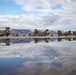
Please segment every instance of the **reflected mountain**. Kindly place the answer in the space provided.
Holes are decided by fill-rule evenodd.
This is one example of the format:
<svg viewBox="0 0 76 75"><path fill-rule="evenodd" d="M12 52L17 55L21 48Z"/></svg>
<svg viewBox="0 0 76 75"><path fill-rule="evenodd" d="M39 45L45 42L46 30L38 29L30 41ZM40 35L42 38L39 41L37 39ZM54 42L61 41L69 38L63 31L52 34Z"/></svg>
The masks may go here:
<svg viewBox="0 0 76 75"><path fill-rule="evenodd" d="M11 41L10 42L14 44L17 43L29 43L34 40L31 38L32 39L27 38L25 39L11 39Z"/></svg>
<svg viewBox="0 0 76 75"><path fill-rule="evenodd" d="M45 41L47 43L56 41L60 42L64 40L67 41L75 41L76 39L76 38L31 38L21 39L23 38L19 39L18 38L16 39L0 39L0 43L5 43L7 47L8 45L9 47L10 43L14 44L19 43L29 43L33 41L34 41L34 43L42 42Z"/></svg>
<svg viewBox="0 0 76 75"><path fill-rule="evenodd" d="M57 38L50 38L49 41L53 41L51 42L58 40Z"/></svg>

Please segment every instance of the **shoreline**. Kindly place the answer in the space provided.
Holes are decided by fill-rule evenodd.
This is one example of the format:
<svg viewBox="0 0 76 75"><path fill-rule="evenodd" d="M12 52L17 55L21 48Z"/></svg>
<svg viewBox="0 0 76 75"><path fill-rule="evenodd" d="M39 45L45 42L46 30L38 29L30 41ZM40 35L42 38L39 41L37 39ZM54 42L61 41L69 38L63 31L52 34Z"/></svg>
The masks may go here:
<svg viewBox="0 0 76 75"><path fill-rule="evenodd" d="M7 36L9 37L4 36L2 37L0 37L0 39L12 39L21 38L25 39L26 38L76 38L76 36Z"/></svg>

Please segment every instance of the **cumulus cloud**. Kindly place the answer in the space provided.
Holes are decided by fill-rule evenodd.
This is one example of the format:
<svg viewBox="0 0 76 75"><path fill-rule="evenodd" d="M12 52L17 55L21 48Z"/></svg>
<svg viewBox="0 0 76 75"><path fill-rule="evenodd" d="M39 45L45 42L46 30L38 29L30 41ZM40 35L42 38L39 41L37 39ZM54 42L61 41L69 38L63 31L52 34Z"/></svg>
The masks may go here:
<svg viewBox="0 0 76 75"><path fill-rule="evenodd" d="M0 19L0 23L1 27L10 26L8 27L15 28L19 28L32 29L33 27L33 29L39 26L40 22L40 19L39 18L35 18L35 16L29 15L21 15L19 16L1 16Z"/></svg>
<svg viewBox="0 0 76 75"><path fill-rule="evenodd" d="M46 13L48 9L48 13L51 12L55 12L66 13L71 14L71 13L75 14L76 12L75 7L76 9L76 1L74 0L55 0L57 1L53 0L27 0L29 1L25 0L20 0L22 1L18 0L12 0L17 4L22 5L22 9L26 11L39 11L40 9L41 12L45 10ZM60 4L61 5L61 9L58 10L57 8L57 10L53 10L52 7L54 7Z"/></svg>
<svg viewBox="0 0 76 75"><path fill-rule="evenodd" d="M55 12L51 9L53 6L57 6L55 5L60 3L57 3L53 0L27 0L29 1L25 0L20 0L22 1L18 0L13 0L16 4L21 5L23 10L30 12L34 12L32 13L36 12L34 13L37 14L39 13L41 15L46 15L47 14L48 15L49 13L53 13Z"/></svg>
<svg viewBox="0 0 76 75"><path fill-rule="evenodd" d="M8 26L12 28L14 28L18 29L16 28L21 29L36 29L34 28L42 29L46 29L47 28L53 30L59 30L60 29L67 30L71 29L69 30L75 30L76 28L76 24L75 26L76 22L76 21L74 17L65 17L57 15L48 16L38 17L34 16L36 15L21 15L17 16L1 16L0 19L0 26L3 27L7 27Z"/></svg>
<svg viewBox="0 0 76 75"><path fill-rule="evenodd" d="M5 17L1 16L0 19L0 25L4 27L7 26L9 26L13 28L18 28L33 29L37 28L42 29L44 29L49 28L47 29L57 30L61 29L66 30L75 30L76 28L76 13L75 15L76 11L76 0L55 0L57 1L53 0L27 0L29 1L25 0L11 0L14 1L17 5L21 5L23 10L25 10L26 13L26 11L31 13L28 15L24 14L26 15L12 16L3 16Z"/></svg>

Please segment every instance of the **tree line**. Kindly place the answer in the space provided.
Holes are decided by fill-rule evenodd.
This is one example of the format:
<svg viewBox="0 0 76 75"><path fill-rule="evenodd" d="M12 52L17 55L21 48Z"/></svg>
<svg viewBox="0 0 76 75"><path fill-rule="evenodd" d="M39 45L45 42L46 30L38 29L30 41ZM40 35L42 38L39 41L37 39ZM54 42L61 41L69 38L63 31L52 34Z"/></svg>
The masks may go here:
<svg viewBox="0 0 76 75"><path fill-rule="evenodd" d="M59 29L57 34L60 36L66 36L71 35L76 36L76 31L69 31L63 32L60 30Z"/></svg>
<svg viewBox="0 0 76 75"><path fill-rule="evenodd" d="M27 35L32 36L30 35L35 36L45 36L51 34L51 36L55 35L50 33L49 29L44 30L46 31L41 31L37 29L34 29L34 30L33 34L28 33L30 34ZM19 34L20 33L11 33L10 31L10 27L6 27L5 30L0 30L0 36L6 36L4 35L9 36L7 35L17 36L18 38ZM71 35L76 36L76 31L66 31L64 32L60 30L57 31L58 36L70 36L68 35L73 36ZM22 35L25 36L25 35L26 34Z"/></svg>

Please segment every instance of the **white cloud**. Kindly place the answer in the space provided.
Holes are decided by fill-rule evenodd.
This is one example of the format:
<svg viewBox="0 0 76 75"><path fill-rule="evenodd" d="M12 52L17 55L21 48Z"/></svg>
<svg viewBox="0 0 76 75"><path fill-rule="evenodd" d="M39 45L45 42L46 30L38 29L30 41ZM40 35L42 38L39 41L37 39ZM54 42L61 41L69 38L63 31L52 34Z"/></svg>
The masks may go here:
<svg viewBox="0 0 76 75"><path fill-rule="evenodd" d="M40 8L41 9L44 11L44 9L46 13L46 10L49 10L48 13L51 12L59 12L63 14L64 13L69 14L73 14L71 13L75 14L76 12L75 7L76 9L76 1L74 0L55 0L57 1L53 0L27 0L29 1L25 0L12 0L17 3L16 4L22 5L22 9L26 11L37 11L38 9L38 12ZM62 9L58 10L54 10L50 8L53 6L55 6L59 4L61 4L62 8ZM40 9L40 11L41 11L41 10Z"/></svg>
<svg viewBox="0 0 76 75"><path fill-rule="evenodd" d="M33 15L20 15L18 16L1 16L0 19L0 25L1 27L5 27L8 26L12 28L25 29L36 29L34 28L42 29L46 29L46 28L54 30L62 29L65 30L70 30L68 29L73 30L75 30L76 28L76 24L75 26L76 22L75 17L69 17L56 15L48 16L40 17Z"/></svg>
<svg viewBox="0 0 76 75"><path fill-rule="evenodd" d="M0 17L0 26L6 27L4 26L9 26L13 28L19 28L32 29L39 28L44 29L48 28L49 29L56 30L60 29L67 30L71 29L69 30L75 30L76 28L76 1L74 0L55 0L57 1L53 0L13 0L16 4L21 5L23 10L30 12L30 14L28 15L10 16L8 16ZM61 5L61 8L57 9L58 8L57 6L58 4ZM55 6L56 8L55 10L50 7L52 7Z"/></svg>
<svg viewBox="0 0 76 75"><path fill-rule="evenodd" d="M36 18L32 15L21 15L19 16L7 16L9 17L5 16L7 17L4 16L0 17L0 23L1 27L10 26L8 27L15 28L20 28L31 29L39 26L40 22L39 24L40 20L39 18Z"/></svg>
<svg viewBox="0 0 76 75"><path fill-rule="evenodd" d="M53 0L50 1L50 0L29 0L27 1L27 0L13 0L16 4L21 5L23 10L31 12L32 11L32 12L35 12L40 14L44 14L44 15L49 14L49 12L53 12L53 10L51 10L51 5L53 6L52 2L53 2ZM54 4L55 5L55 4ZM40 12L40 13L39 12Z"/></svg>

